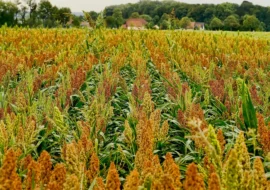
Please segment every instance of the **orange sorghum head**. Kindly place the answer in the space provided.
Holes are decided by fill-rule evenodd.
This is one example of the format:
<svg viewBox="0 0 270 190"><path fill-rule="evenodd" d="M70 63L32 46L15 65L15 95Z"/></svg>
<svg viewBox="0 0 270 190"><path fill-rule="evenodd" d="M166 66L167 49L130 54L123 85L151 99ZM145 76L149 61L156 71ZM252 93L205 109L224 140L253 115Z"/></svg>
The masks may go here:
<svg viewBox="0 0 270 190"><path fill-rule="evenodd" d="M190 164L189 163L186 173L186 178L184 182L184 189L187 190L195 190L193 189L199 190L203 190L205 189L205 185L203 179L203 177L198 173L196 164L194 163Z"/></svg>
<svg viewBox="0 0 270 190"><path fill-rule="evenodd" d="M56 164L55 168L54 169L51 173L50 180L48 184L48 190L62 190L64 186L64 184L66 181L66 169L64 165L65 164Z"/></svg>
<svg viewBox="0 0 270 190"><path fill-rule="evenodd" d="M124 190L137 190L139 186L140 181L140 177L138 172L136 169L132 171L129 175L128 177L127 175L126 181L124 185Z"/></svg>
<svg viewBox="0 0 270 190"><path fill-rule="evenodd" d="M43 183L44 184L48 184L48 183L50 179L51 172L52 166L51 158L50 154L46 151L43 151L38 159L38 163L40 164L41 170L41 180Z"/></svg>

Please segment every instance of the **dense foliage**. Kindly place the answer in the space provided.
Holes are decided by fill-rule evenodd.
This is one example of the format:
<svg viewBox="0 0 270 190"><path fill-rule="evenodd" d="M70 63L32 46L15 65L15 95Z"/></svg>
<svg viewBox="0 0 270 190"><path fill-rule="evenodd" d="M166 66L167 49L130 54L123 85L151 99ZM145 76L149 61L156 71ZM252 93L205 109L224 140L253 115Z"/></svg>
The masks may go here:
<svg viewBox="0 0 270 190"><path fill-rule="evenodd" d="M34 0L16 0L15 3L0 0L0 26L5 24L8 26L16 26L42 27L65 27L71 19L74 26L79 26L82 19L72 14L70 8L65 7L59 8L51 4L49 0L42 0L38 3Z"/></svg>
<svg viewBox="0 0 270 190"><path fill-rule="evenodd" d="M72 189L104 189L117 190L121 188L128 190L133 189L198 189L269 189L270 139L270 120L269 35L264 33L222 33L175 31L133 31L111 30L47 29L24 29L1 27L0 33L0 189L49 189L53 190Z"/></svg>
<svg viewBox="0 0 270 190"><path fill-rule="evenodd" d="M130 4L132 3L120 5L110 6L105 9L106 16L112 16L115 9L121 10L123 14L123 18L126 19L132 17L136 13L142 17L148 17L150 26L156 25L160 25L164 23L164 21L169 21L169 16L174 9L176 18L180 20L184 17L188 17L192 20L199 22L205 22L207 29L237 30L245 30L249 31L254 30L265 30L270 31L270 8L258 5L254 5L250 2L244 0L241 5L233 3L224 3L215 5L213 4L190 4L184 3L177 1L161 1L141 0L140 2L134 4ZM217 18L225 24L221 27L211 27L212 20ZM181 28L180 23L176 26L172 26L172 28ZM253 16L252 20L247 18Z"/></svg>

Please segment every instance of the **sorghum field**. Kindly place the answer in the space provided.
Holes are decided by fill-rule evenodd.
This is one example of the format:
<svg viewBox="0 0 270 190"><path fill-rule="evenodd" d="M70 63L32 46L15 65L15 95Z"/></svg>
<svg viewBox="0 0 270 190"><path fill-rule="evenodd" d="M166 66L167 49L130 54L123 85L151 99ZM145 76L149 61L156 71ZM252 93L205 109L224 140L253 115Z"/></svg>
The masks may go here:
<svg viewBox="0 0 270 190"><path fill-rule="evenodd" d="M270 34L260 33L220 33L184 31L143 31L63 29L26 29L1 27L0 33L0 190L35 190L39 189L50 190L116 190L120 189L129 190L143 189L148 190L205 190L263 190L270 189L270 183L267 179L270 175L270 73Z"/></svg>

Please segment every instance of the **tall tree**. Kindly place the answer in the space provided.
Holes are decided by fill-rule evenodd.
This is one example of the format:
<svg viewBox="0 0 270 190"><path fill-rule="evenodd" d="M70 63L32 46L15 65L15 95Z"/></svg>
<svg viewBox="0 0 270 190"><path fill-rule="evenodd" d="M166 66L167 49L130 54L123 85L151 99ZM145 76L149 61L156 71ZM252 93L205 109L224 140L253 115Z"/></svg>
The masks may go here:
<svg viewBox="0 0 270 190"><path fill-rule="evenodd" d="M261 23L257 18L256 16L252 15L245 15L244 18L243 23L243 27L245 30L254 31L254 30L257 31L263 30Z"/></svg>
<svg viewBox="0 0 270 190"><path fill-rule="evenodd" d="M35 12L37 8L37 4L35 0L25 0L25 1L29 8L29 15L31 19L32 17Z"/></svg>
<svg viewBox="0 0 270 190"><path fill-rule="evenodd" d="M42 18L43 22L43 25L45 25L45 21L51 20L51 22L53 12L51 11L53 11L53 7L49 0L41 0L38 6L38 8L37 12L41 20Z"/></svg>
<svg viewBox="0 0 270 190"><path fill-rule="evenodd" d="M184 29L188 27L186 26L189 26L191 22L190 18L186 17L184 17L180 20L180 24L181 28L185 28Z"/></svg>
<svg viewBox="0 0 270 190"><path fill-rule="evenodd" d="M140 14L137 12L133 12L130 17L131 18L140 18Z"/></svg>
<svg viewBox="0 0 270 190"><path fill-rule="evenodd" d="M235 30L239 29L240 25L238 18L234 15L231 15L227 17L224 21L224 25L225 29L229 30L233 31L231 30Z"/></svg>
<svg viewBox="0 0 270 190"><path fill-rule="evenodd" d="M59 9L57 13L57 19L64 27L68 21L69 21L72 14L70 8L64 7L63 7Z"/></svg>
<svg viewBox="0 0 270 190"><path fill-rule="evenodd" d="M221 20L219 18L215 17L211 20L210 24L210 28L213 30L219 30L223 28L223 24Z"/></svg>
<svg viewBox="0 0 270 190"><path fill-rule="evenodd" d="M118 27L122 26L122 25L124 21L122 14L122 11L118 8L116 9L114 9L113 14L114 20L115 18L116 26Z"/></svg>
<svg viewBox="0 0 270 190"><path fill-rule="evenodd" d="M17 12L17 6L13 3L9 2L5 2L1 0L0 1L0 26L6 24L9 26L12 26L16 24L15 16Z"/></svg>

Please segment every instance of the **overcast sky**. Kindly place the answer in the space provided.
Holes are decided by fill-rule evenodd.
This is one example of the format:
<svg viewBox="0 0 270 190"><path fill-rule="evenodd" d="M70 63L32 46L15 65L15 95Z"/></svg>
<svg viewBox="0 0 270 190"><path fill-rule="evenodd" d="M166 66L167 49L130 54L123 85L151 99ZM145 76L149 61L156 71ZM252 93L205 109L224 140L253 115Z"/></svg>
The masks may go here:
<svg viewBox="0 0 270 190"><path fill-rule="evenodd" d="M74 12L82 12L82 10L86 11L90 11L92 10L96 11L100 11L104 9L106 6L122 4L129 3L135 3L139 1L140 0L50 0L50 1L53 5L57 5L59 7L70 7L73 13ZM225 2L229 2L241 4L243 0L178 0L178 1L190 3L214 3L216 4ZM270 6L270 0L248 0L254 4L257 4L265 6Z"/></svg>
<svg viewBox="0 0 270 190"><path fill-rule="evenodd" d="M139 1L137 0L50 0L53 5L58 5L56 6L62 7L67 6L65 7L70 7L73 12L80 12L83 10L88 11L92 10L96 11L100 11L104 9L106 6L119 4L130 3L135 3ZM181 2L194 3L213 3L217 4L218 3L229 2L241 4L243 0L181 0ZM270 6L270 0L250 0L253 4L257 4L265 6Z"/></svg>

